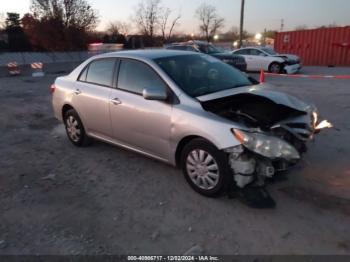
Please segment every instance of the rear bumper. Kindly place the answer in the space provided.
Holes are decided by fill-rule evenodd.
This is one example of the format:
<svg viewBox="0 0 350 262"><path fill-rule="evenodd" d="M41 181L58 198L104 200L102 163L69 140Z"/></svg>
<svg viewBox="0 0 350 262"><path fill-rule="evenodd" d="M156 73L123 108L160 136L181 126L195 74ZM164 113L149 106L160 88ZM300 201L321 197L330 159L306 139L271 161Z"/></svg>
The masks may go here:
<svg viewBox="0 0 350 262"><path fill-rule="evenodd" d="M54 117L58 120L62 122L63 121L62 112L62 107L57 98L57 96L55 99L55 94L53 94L52 99L52 106L54 114Z"/></svg>

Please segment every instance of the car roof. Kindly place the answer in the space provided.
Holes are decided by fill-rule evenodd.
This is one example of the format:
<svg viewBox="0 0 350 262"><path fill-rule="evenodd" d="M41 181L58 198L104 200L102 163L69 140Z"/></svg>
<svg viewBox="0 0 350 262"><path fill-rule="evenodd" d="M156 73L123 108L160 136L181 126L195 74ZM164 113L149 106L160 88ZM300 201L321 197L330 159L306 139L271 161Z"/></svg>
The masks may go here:
<svg viewBox="0 0 350 262"><path fill-rule="evenodd" d="M261 50L262 48L261 47L251 46L250 47L246 47L235 50L235 51L249 49L256 49Z"/></svg>
<svg viewBox="0 0 350 262"><path fill-rule="evenodd" d="M175 42L170 44L169 46L177 46L181 45L179 46L194 45L209 45L210 43L204 41L196 40L190 40L186 42Z"/></svg>
<svg viewBox="0 0 350 262"><path fill-rule="evenodd" d="M174 50L162 49L151 49L149 50L138 50L122 51L107 53L100 55L99 54L99 58L118 57L130 58L139 59L146 59L151 60L161 58L176 56L182 56L188 54L197 54L193 52L191 52Z"/></svg>

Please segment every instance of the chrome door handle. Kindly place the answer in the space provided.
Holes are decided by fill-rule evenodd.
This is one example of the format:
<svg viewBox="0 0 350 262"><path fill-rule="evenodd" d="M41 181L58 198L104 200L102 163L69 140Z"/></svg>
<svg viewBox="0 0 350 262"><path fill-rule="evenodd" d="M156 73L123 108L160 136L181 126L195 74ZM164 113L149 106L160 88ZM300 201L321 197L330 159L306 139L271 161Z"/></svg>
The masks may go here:
<svg viewBox="0 0 350 262"><path fill-rule="evenodd" d="M111 102L115 105L119 105L123 103L117 98L112 99Z"/></svg>
<svg viewBox="0 0 350 262"><path fill-rule="evenodd" d="M83 92L79 89L76 89L74 92L75 95L79 95Z"/></svg>

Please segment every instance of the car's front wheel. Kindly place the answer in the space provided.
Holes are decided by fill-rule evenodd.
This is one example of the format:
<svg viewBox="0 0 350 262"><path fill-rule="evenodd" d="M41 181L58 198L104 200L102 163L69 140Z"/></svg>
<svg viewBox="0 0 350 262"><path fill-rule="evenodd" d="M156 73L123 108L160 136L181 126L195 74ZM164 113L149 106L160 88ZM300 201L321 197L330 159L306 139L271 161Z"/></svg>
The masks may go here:
<svg viewBox="0 0 350 262"><path fill-rule="evenodd" d="M282 72L282 67L280 63L275 62L273 63L269 66L269 72L278 74Z"/></svg>
<svg viewBox="0 0 350 262"><path fill-rule="evenodd" d="M88 145L90 142L90 138L86 135L84 127L80 118L78 114L74 109L69 109L64 115L64 122L67 135L69 139L75 146L79 146L79 147Z"/></svg>
<svg viewBox="0 0 350 262"><path fill-rule="evenodd" d="M182 170L187 181L196 192L208 197L216 197L226 192L229 187L232 186L233 180L233 175L229 168L226 154L215 147L215 146L203 139L194 139L183 148L181 156L181 164Z"/></svg>

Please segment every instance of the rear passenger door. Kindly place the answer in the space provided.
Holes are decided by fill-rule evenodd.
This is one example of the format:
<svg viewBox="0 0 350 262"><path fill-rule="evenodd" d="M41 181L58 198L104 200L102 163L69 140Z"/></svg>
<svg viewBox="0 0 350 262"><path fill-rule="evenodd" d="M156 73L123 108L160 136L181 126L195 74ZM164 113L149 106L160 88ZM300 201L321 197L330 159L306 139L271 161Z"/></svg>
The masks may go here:
<svg viewBox="0 0 350 262"><path fill-rule="evenodd" d="M113 78L116 66L116 58L104 58L102 59L98 59L93 61L84 69L75 85L75 90L73 96L73 105L78 112L83 122L85 129L92 134L107 138L112 136L112 131L109 112L109 98L113 85Z"/></svg>

